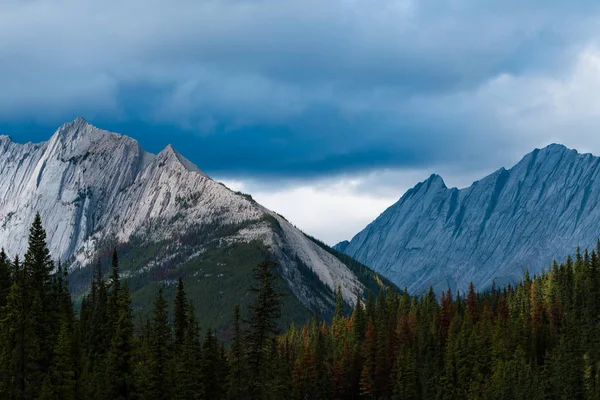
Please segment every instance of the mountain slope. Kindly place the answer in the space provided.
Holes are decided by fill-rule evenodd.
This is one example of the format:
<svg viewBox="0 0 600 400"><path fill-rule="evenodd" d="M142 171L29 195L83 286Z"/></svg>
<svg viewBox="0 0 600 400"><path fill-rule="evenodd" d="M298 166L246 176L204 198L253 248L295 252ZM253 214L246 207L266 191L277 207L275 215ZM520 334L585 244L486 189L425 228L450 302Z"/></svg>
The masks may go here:
<svg viewBox="0 0 600 400"><path fill-rule="evenodd" d="M413 291L426 290L431 283L438 291L449 287L465 290L472 280L479 289L488 286L495 281L499 284L515 282L523 276L527 267L533 274L548 266L554 258L561 259L576 245L584 247L595 246L600 233L600 159L589 154L580 154L561 145L551 145L543 149L537 149L523 158L519 163L509 170L503 168L464 189L447 188L441 177L434 175L407 192L398 202L389 208L349 242L342 242L335 247L386 276L400 287L406 286Z"/></svg>
<svg viewBox="0 0 600 400"><path fill-rule="evenodd" d="M70 266L72 287L75 294L83 292L90 276L90 264L114 246L119 247L125 276L130 280L137 306L143 308L154 286L173 283L178 276L185 276L192 297L215 306L208 323L218 323L227 318L235 302L243 302L251 279L250 268L263 258L266 251L273 252L280 263L284 289L289 293L288 305L296 310L317 310L325 314L331 310L334 299L333 292L339 283L345 302L352 304L365 287L360 278L338 258L312 241L283 218L259 205L248 196L233 192L209 177L169 146L156 155L145 152L134 139L99 129L79 118L60 127L48 142L36 144L16 144L8 136L0 136L0 243L11 256L22 255L26 249L28 228L36 212L40 211L48 236L48 244L53 255Z"/></svg>

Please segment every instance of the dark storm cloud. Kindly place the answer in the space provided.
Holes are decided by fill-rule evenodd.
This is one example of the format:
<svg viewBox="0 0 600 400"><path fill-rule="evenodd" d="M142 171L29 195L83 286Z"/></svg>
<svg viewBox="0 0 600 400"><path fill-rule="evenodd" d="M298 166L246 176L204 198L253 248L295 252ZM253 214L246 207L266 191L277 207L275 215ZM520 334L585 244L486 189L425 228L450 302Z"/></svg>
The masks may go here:
<svg viewBox="0 0 600 400"><path fill-rule="evenodd" d="M489 163L499 149L510 151L515 124L502 111L529 91L521 88L538 85L536 76L564 75L596 31L597 2L578 2L577 7L564 3L508 1L372 0L271 0L143 1L37 0L2 2L0 15L0 129L18 138L39 139L65 120L81 115L103 128L124 132L139 139L150 150L157 151L169 141L208 172L230 175L310 176L381 168L420 167L434 163L458 163L468 166Z"/></svg>

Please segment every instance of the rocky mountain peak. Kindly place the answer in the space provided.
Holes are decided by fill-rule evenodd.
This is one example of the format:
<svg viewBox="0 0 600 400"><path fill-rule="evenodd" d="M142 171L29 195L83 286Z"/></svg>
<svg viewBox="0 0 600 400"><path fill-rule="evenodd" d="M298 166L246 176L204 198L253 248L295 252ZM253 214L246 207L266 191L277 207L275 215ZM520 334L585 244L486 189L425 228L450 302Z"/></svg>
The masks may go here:
<svg viewBox="0 0 600 400"><path fill-rule="evenodd" d="M180 165L188 171L197 173L207 178L209 176L202 171L194 164L178 152L172 145L173 144L169 144L157 155L156 159L164 164L169 163L175 163Z"/></svg>
<svg viewBox="0 0 600 400"><path fill-rule="evenodd" d="M330 310L334 306L336 285L341 285L344 299L351 305L364 290L366 279L362 271L360 277L356 274L355 265L342 260L333 252L312 240L274 212L210 179L197 167L169 145L157 155L145 152L134 139L100 129L79 118L61 126L47 143L0 145L0 246L5 248L9 256L21 255L26 251L29 227L36 213L40 213L47 232L48 245L52 255L70 267L72 277L95 261L101 252L116 245L122 246L124 251L141 251L145 256L131 255L128 273L147 283L155 279L165 280L177 271L201 288L205 279L214 280L212 288L220 288L227 276L247 274L267 250L275 254L290 292L308 309ZM228 290L239 290L237 286L211 292L211 300ZM225 298L243 296L244 291ZM370 279L377 285L381 280ZM249 279L239 278L245 284Z"/></svg>
<svg viewBox="0 0 600 400"><path fill-rule="evenodd" d="M432 190L445 189L447 188L443 179L440 175L434 174L432 174L425 182L426 185L428 190Z"/></svg>
<svg viewBox="0 0 600 400"><path fill-rule="evenodd" d="M448 288L466 290L471 280L481 289L494 283L500 284L518 281L527 267L534 274L551 264L554 258L561 259L577 245L584 247L595 246L600 231L600 159L589 154L581 154L562 145L553 144L541 149L535 149L510 169L502 168L463 189L447 189L440 178L434 175L407 192L402 198L351 240L349 244L338 246L346 253L390 278L400 287L406 286L414 290L426 290L431 283L438 291Z"/></svg>

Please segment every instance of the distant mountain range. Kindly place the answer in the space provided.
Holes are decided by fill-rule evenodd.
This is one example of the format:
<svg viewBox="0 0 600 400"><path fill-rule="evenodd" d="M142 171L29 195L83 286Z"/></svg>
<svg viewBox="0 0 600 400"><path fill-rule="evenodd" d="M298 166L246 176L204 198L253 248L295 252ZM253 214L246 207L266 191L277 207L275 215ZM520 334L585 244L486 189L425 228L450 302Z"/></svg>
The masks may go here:
<svg viewBox="0 0 600 400"><path fill-rule="evenodd" d="M350 258L305 235L282 217L258 204L248 195L234 192L209 177L169 145L157 155L144 151L135 139L96 128L82 118L62 125L46 143L15 144L8 136L0 136L0 244L12 258L26 251L28 230L36 212L40 211L48 236L48 243L53 256L69 266L72 292L76 295L84 293L91 277L91 265L101 256L107 262L112 246L119 247L123 272L133 290L134 306L144 308L154 298L156 286L167 285L166 296L173 295L176 278L183 276L190 296L197 304L202 324L213 326L227 323L236 303L246 304L251 277L251 267L262 260L267 251L273 253L280 264L283 288L286 293L285 308L287 317L311 314L314 310L326 316L333 309L335 288L340 285L344 299L350 306L367 287L376 289L382 278Z"/></svg>
<svg viewBox="0 0 600 400"><path fill-rule="evenodd" d="M388 277L399 287L407 286L411 291L424 291L431 285L439 292L448 288L466 290L471 281L480 289L491 286L494 281L499 285L518 281L528 268L531 273L538 273L551 264L554 259L563 260L578 244L585 248L595 246L600 235L600 159L590 154L580 154L561 145L554 144L534 151L509 170L503 168L463 189L447 188L440 176L435 175L411 189L395 204L390 207L350 241L339 243L334 247Z"/></svg>

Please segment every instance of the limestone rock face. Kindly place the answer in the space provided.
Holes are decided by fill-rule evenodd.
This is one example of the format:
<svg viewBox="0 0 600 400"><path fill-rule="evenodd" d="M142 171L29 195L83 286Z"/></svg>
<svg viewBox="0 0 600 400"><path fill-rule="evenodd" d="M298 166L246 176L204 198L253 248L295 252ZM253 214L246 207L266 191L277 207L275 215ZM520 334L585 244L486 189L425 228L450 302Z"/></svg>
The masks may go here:
<svg viewBox="0 0 600 400"><path fill-rule="evenodd" d="M499 285L520 280L528 267L531 273L536 273L549 266L555 258L561 262L580 244L582 248L595 247L600 233L600 158L578 152L556 144L529 153L519 163L509 170L503 168L463 189L447 188L441 177L434 175L409 191L348 243L340 243L337 248L390 279L400 287L406 286L413 291L424 291L431 285L438 291L448 288L466 290L471 281L479 288L489 287L495 281Z"/></svg>
<svg viewBox="0 0 600 400"><path fill-rule="evenodd" d="M96 128L83 119L79 118L61 126L47 143L16 144L7 136L0 136L0 244L10 256L21 255L26 251L29 227L37 211L41 214L52 255L75 269L87 267L104 245L128 243L134 236L141 243L168 241L169 245L162 259L188 260L202 253L205 243L200 240L190 240L198 231L227 232L211 240L223 245L258 241L275 253L292 292L310 309L327 304L314 304L316 296L313 287L309 287L298 272L300 264L309 269L325 287L333 291L340 285L346 301L352 304L365 287L356 275L339 259L308 238L283 218L258 204L249 196L234 192L209 177L169 145L157 155L148 153L132 138ZM162 263L160 259L140 267L149 270Z"/></svg>

